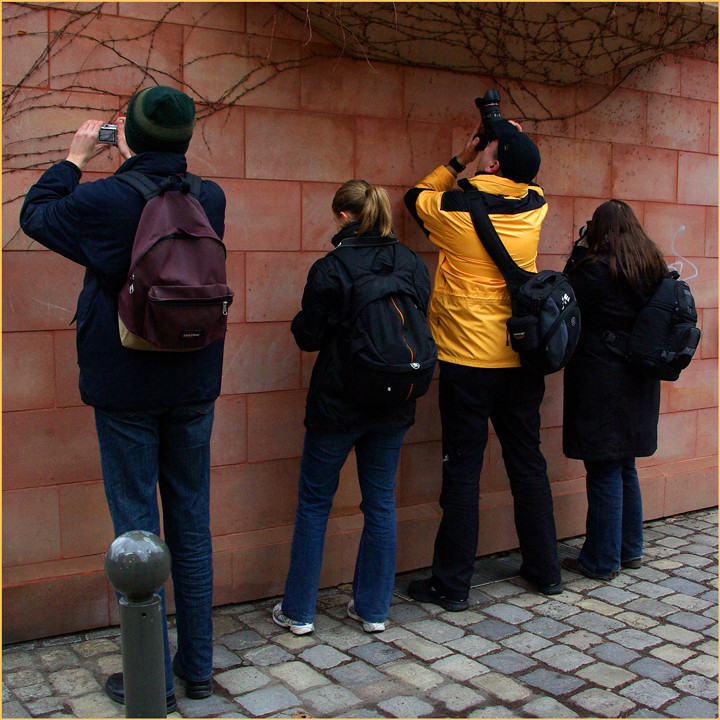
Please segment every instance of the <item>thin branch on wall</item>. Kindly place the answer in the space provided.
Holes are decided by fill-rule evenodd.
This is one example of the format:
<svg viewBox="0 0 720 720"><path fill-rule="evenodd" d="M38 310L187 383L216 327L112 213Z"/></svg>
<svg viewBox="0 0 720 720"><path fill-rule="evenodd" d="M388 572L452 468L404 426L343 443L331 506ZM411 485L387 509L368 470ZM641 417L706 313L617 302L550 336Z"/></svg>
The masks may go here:
<svg viewBox="0 0 720 720"><path fill-rule="evenodd" d="M88 7L81 3L75 10L65 5L54 14L59 18L65 11L66 19L52 32L4 32L5 42L19 36L44 38L43 48L19 81L2 89L3 121L10 130L3 145L4 172L42 168L58 159L58 154L65 151L77 127L73 125L46 135L13 137L12 127L34 127L34 113L46 113L49 105L60 112L59 121L74 122L80 110L97 117L99 112L110 121L135 92L148 83L180 85L198 101L198 121L240 103L245 96L272 81L275 77L312 59L311 54L306 58L275 58L257 53L222 51L199 56L172 73L153 64L153 51L159 46L158 35L167 19L180 3L166 5L160 18L146 25L141 33L129 33L117 38L108 38L98 24L104 16L101 3ZM188 81L184 71L193 64L229 60L239 71L227 75L227 85L214 95ZM122 94L104 89L95 73L111 74L120 70L129 71L137 80ZM9 19L15 28L19 25L33 26L29 16L47 12L48 4L17 3L12 6L21 11ZM56 67L68 65L56 62L74 41L84 50L84 59L70 70L56 71ZM52 91L48 92L37 78L52 73ZM140 58L128 51L129 47L137 48L138 43L147 49ZM91 93L85 106L77 104L82 92ZM201 16L206 16L218 3L208 3ZM101 53L101 60L95 60L95 52ZM103 103L102 98L110 99L110 103ZM217 77L212 86L218 87Z"/></svg>
<svg viewBox="0 0 720 720"><path fill-rule="evenodd" d="M515 80L503 83L509 99L528 121L561 120L586 112L609 97L628 76L668 53L705 53L717 59L717 10L706 3L679 3L505 2L483 3L464 2L398 3L378 2L284 3L278 5L305 24L308 32L313 31L334 42L343 53L373 61L383 60L486 77L501 86L502 78ZM570 85L608 75L615 81L607 83L602 97L586 107L576 108L572 114L562 114L544 105L528 86L532 83ZM528 92L541 107L541 114L527 108L523 96Z"/></svg>
<svg viewBox="0 0 720 720"><path fill-rule="evenodd" d="M537 122L568 119L600 105L633 73L670 52L717 52L717 16L708 18L707 3L506 3L408 2L276 3L264 32L270 34L268 54L223 50L195 58L170 71L155 60L162 46L159 34L182 3L161 4L163 12L153 21L140 24L142 31L110 39L102 22L117 12L104 13L107 4L66 4L52 9L58 28L36 32L43 42L26 47L41 47L36 58L28 58L26 74L13 85L4 87L2 101L6 135L3 150L4 172L44 168L66 150L80 110L112 118L138 89L149 83L181 85L198 100L198 120L203 120L216 113L246 102L246 97L280 75L321 58L351 56L368 62L388 61L475 75L480 86L492 82L523 119ZM560 108L550 103L542 89L549 85L569 85L600 77L598 94L584 107ZM32 16L48 12L49 3L5 3L5 42L34 34L19 27L37 27ZM293 57L284 57L275 36L277 28L289 19L304 24L305 34ZM224 77L213 76L212 91L188 81L188 68L203 63L210 68L222 60L222 68L236 67ZM39 126L33 113L46 113L49 106L58 111L59 131L37 137L13 129ZM122 94L104 89L98 79L123 70L131 84ZM73 42L84 51L84 60L69 69L63 60ZM222 3L201 4L203 18ZM88 105L79 107L81 93L87 93ZM51 76L52 91L45 89ZM137 45L145 48L138 58Z"/></svg>

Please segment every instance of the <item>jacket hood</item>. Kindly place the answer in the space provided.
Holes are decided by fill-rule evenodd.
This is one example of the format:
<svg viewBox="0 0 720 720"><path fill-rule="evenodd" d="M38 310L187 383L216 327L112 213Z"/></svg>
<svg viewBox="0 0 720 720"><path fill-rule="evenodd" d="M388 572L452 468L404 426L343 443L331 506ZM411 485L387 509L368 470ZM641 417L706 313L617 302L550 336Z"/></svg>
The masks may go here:
<svg viewBox="0 0 720 720"><path fill-rule="evenodd" d="M361 222L357 220L346 225L337 233L333 237L331 241L335 248L342 244L347 245L366 245L387 244L398 241L392 230L390 236L381 236L379 226L375 225L371 230L361 235L357 235Z"/></svg>

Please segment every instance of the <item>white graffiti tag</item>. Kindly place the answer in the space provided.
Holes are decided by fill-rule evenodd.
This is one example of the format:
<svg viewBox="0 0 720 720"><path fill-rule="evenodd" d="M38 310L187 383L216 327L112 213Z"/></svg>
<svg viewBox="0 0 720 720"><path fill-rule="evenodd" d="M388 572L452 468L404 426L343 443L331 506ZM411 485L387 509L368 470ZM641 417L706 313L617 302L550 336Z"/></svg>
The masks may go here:
<svg viewBox="0 0 720 720"><path fill-rule="evenodd" d="M673 237L671 249L673 255L680 259L668 265L669 269L675 270L682 276L683 269L686 263L694 270L694 274L682 279L686 281L692 279L698 276L699 272L697 266L688 259L678 253L675 246L675 242L679 234L685 231L685 226L683 223L676 231Z"/></svg>

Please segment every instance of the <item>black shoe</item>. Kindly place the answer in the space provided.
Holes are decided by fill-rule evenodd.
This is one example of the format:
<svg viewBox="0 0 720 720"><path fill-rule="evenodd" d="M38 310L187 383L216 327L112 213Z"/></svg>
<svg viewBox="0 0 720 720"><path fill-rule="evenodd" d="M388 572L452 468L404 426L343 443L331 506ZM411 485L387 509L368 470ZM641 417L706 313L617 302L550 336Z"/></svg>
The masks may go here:
<svg viewBox="0 0 720 720"><path fill-rule="evenodd" d="M612 579L618 575L618 571L612 573L608 575L601 575L593 573L584 567L580 562L578 558L564 558L561 562L561 566L566 569L589 578L608 581Z"/></svg>
<svg viewBox="0 0 720 720"><path fill-rule="evenodd" d="M211 696L213 692L213 682L211 678L205 681L196 681L187 679L183 671L180 666L177 655L175 655L172 664L173 671L184 686L186 697L190 699L202 699Z"/></svg>
<svg viewBox="0 0 720 720"><path fill-rule="evenodd" d="M448 611L453 612L459 612L465 610L469 607L469 603L467 599L463 600L457 600L449 598L436 589L433 585L432 578L411 581L408 586L408 595L414 600L419 602L436 604Z"/></svg>
<svg viewBox="0 0 720 720"><path fill-rule="evenodd" d="M105 684L105 691L110 699L124 706L125 700L123 675L120 671L109 676ZM166 696L166 712L169 714L177 710L177 702L174 694Z"/></svg>
<svg viewBox="0 0 720 720"><path fill-rule="evenodd" d="M532 577L524 571L522 569L519 574L525 580L529 583L535 586L538 593L548 596L560 595L564 589L562 583L560 582L553 584L545 584Z"/></svg>
<svg viewBox="0 0 720 720"><path fill-rule="evenodd" d="M628 569L639 569L642 565L642 558L636 558L620 562L622 567Z"/></svg>

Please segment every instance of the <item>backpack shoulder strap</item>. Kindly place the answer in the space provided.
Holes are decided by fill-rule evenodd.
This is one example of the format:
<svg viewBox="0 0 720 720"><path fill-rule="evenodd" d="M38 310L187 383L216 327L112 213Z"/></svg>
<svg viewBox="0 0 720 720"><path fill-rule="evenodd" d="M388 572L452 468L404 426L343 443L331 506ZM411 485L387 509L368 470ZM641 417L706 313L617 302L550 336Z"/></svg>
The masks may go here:
<svg viewBox="0 0 720 720"><path fill-rule="evenodd" d="M185 192L187 192L199 201L202 187L202 178L187 171L184 178L183 184L181 189ZM187 185L188 189L184 190Z"/></svg>
<svg viewBox="0 0 720 720"><path fill-rule="evenodd" d="M146 202L161 193L161 188L152 181L146 176L138 171L132 170L117 174L113 177L130 186L142 195Z"/></svg>
<svg viewBox="0 0 720 720"><path fill-rule="evenodd" d="M604 330L601 335L601 339L612 353L626 359L628 351L630 339L630 333L619 331Z"/></svg>
<svg viewBox="0 0 720 720"><path fill-rule="evenodd" d="M467 179L460 179L457 184L463 191L468 210L476 232L481 242L492 259L498 267L511 291L517 288L530 278L533 274L519 267L512 258L499 237L490 219L481 193L475 189Z"/></svg>
<svg viewBox="0 0 720 720"><path fill-rule="evenodd" d="M146 202L169 189L176 189L193 196L199 201L202 187L202 178L187 171L179 184L177 176L170 178L161 185L157 185L145 175L138 171L130 170L125 172L115 175L116 178L133 188L143 196Z"/></svg>
<svg viewBox="0 0 720 720"><path fill-rule="evenodd" d="M601 337L603 341L614 354L627 358L629 352L631 332L607 330L602 331ZM680 275L674 270L669 270L660 281L649 297L645 299L643 305L638 314L654 300L662 291L667 289L667 284L663 281L670 280L671 282L679 280ZM660 305L666 304L661 301Z"/></svg>

